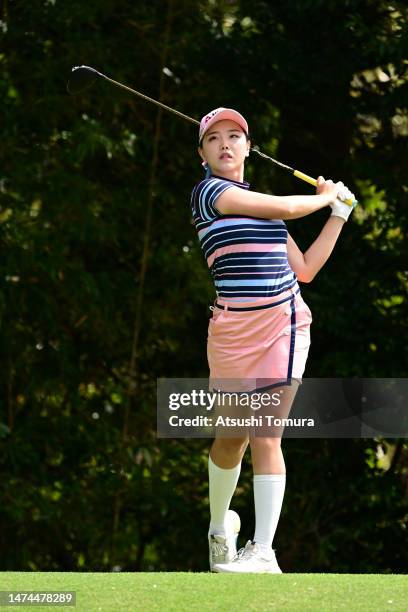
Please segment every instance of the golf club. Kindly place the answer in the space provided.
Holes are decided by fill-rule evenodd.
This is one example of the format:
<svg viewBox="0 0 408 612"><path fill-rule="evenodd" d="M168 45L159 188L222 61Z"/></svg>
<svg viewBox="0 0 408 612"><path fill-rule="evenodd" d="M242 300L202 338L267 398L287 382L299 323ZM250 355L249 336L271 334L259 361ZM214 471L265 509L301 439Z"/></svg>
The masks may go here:
<svg viewBox="0 0 408 612"><path fill-rule="evenodd" d="M67 91L71 94L76 94L81 92L90 87L96 79L101 78L154 104L190 122L199 126L200 122L164 104L104 75L104 74L89 66L81 65L72 68L71 75L67 84ZM314 186L317 186L317 180L310 176L278 161L262 152L256 147L252 147L251 150L260 156L270 161L289 172L298 178ZM357 200L343 199L344 202L350 206L357 204Z"/></svg>

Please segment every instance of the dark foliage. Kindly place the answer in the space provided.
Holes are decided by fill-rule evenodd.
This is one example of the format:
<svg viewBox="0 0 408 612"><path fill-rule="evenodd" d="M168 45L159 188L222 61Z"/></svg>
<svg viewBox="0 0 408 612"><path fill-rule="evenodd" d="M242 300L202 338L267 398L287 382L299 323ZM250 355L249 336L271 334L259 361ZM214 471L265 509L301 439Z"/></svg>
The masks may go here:
<svg viewBox="0 0 408 612"><path fill-rule="evenodd" d="M114 2L34 2L10 1L1 4L0 89L2 104L0 162L0 336L0 570L206 570L208 508L206 475L209 440L159 440L155 433L155 394L157 377L206 377L206 327L214 291L190 218L189 193L203 173L196 153L197 133L191 125L102 82L74 99L66 93L66 82L73 65L87 64L196 118L218 106L234 106L249 117L253 140L263 150L308 173L343 181L354 189L361 203L344 229L330 261L303 293L314 314L312 347L306 377L405 377L408 363L407 273L407 10L404 2L385 3L367 0L268 2L259 0ZM284 568L292 571L397 572L408 566L406 542L408 444L394 440L293 440L284 442L289 482L276 542ZM246 175L256 190L272 193L312 193L311 189L258 158L250 158ZM246 463L234 503L244 519L243 536L252 536L252 471ZM315 239L327 217L325 210L302 220L289 222L289 230L303 251ZM151 227L145 220L151 206ZM145 281L141 261L146 256Z"/></svg>

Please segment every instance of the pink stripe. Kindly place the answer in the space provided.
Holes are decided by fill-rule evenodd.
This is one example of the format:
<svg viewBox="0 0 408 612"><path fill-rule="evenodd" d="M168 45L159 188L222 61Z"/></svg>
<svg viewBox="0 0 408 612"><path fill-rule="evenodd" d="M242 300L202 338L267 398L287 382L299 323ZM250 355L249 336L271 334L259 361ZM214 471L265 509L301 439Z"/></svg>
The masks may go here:
<svg viewBox="0 0 408 612"><path fill-rule="evenodd" d="M213 222L213 225L218 224L222 222L225 223L225 221L238 220L245 222L248 220L250 221L254 218L252 217L235 217L237 218L232 217L228 217L228 219L218 219ZM263 221L266 223L270 223L271 221L275 221L277 220L267 219L257 219L258 223L259 221Z"/></svg>
<svg viewBox="0 0 408 612"><path fill-rule="evenodd" d="M244 268L241 272L237 272L235 273L231 272L225 273L217 273L217 279L224 276L239 275L245 274L245 270ZM286 267L285 270L278 272L272 270L269 272L250 272L250 277L254 276L255 275L263 275L273 273L281 274L282 272L286 272ZM268 277L268 279L272 281L273 279ZM278 279L274 279L277 280L281 280L280 278ZM290 273L289 269L287 272Z"/></svg>
<svg viewBox="0 0 408 612"><path fill-rule="evenodd" d="M263 252L287 252L286 243L273 243L271 244L241 244L231 245L219 248L214 251L207 259L208 267L211 267L214 261L217 257L231 253L240 253Z"/></svg>

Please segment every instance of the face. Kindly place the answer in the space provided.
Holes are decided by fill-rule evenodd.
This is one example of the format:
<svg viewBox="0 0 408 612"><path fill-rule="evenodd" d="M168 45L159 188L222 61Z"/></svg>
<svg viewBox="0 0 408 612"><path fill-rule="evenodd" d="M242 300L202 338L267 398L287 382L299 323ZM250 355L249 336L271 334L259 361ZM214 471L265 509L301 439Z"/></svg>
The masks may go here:
<svg viewBox="0 0 408 612"><path fill-rule="evenodd" d="M250 142L246 140L246 136L243 130L238 124L231 120L222 120L215 123L205 134L202 143L202 147L198 149L201 158L209 164L214 174L221 176L233 177L243 174L243 170L245 158L249 155L250 146Z"/></svg>

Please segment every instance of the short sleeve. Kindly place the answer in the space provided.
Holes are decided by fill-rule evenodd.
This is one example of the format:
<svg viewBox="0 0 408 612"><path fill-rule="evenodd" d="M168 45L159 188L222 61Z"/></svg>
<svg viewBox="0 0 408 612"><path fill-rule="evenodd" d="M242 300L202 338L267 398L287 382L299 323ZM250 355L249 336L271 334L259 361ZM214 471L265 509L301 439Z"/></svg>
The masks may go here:
<svg viewBox="0 0 408 612"><path fill-rule="evenodd" d="M196 214L205 221L210 221L222 215L216 208L215 206L217 198L227 189L234 186L232 182L216 178L210 178L202 181L194 188L192 195L192 207Z"/></svg>

